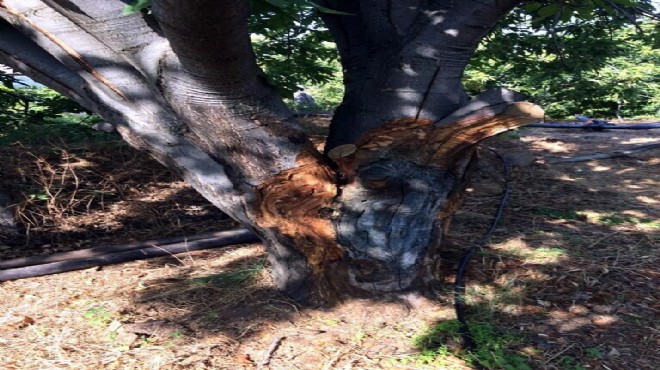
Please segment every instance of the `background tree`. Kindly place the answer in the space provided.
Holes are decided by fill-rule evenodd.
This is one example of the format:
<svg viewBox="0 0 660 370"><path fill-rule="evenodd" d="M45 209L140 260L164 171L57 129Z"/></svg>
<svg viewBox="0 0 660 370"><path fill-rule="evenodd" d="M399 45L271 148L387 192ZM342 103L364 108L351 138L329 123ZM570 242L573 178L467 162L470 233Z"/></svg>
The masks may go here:
<svg viewBox="0 0 660 370"><path fill-rule="evenodd" d="M642 18L636 20L636 24L631 24L629 11L615 12L610 9L596 9L592 6L572 7L565 5L561 7L542 6L540 2L534 2L512 12L484 41L471 61L466 73L466 87L472 94L494 86L503 86L520 91L534 98L535 102L543 106L547 115L556 118L571 117L575 114L585 114L596 117L635 116L656 116L660 107L660 79L660 50L654 47L657 31L655 27L658 21ZM557 12L550 14L542 12L548 8Z"/></svg>
<svg viewBox="0 0 660 370"><path fill-rule="evenodd" d="M125 4L119 1L2 0L0 6L0 61L63 93L116 125L126 142L147 152L177 172L212 203L257 233L265 242L277 285L294 299L335 299L340 295L382 294L421 289L433 280L437 248L448 220L459 205L463 180L478 141L498 133L542 118L543 110L530 103L521 102L523 95L500 89L491 89L470 100L460 80L479 43L520 1L508 0L470 1L319 1L317 5L305 0L253 2L253 9L275 5L276 11L267 10L253 22L273 22L279 11L311 7L318 9L337 45L344 75L345 95L334 116L323 154L317 152L273 85L259 67L249 33L250 5L247 1L153 0L149 10L139 6L121 14ZM536 9L542 18L559 12L562 3L548 3ZM294 27L318 28L316 23L293 22ZM294 32L294 39L305 45L307 36ZM618 0L611 3L630 5L630 1ZM265 32L278 41L278 32Z"/></svg>

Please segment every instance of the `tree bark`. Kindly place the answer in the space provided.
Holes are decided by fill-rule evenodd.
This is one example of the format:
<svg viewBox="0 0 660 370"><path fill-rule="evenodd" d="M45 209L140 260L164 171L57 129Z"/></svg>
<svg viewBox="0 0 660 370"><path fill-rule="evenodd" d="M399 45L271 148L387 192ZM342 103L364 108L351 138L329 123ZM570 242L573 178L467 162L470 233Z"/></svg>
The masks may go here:
<svg viewBox="0 0 660 370"><path fill-rule="evenodd" d="M0 59L26 74L65 93L116 125L119 132L129 144L148 153L180 174L207 199L261 237L267 247L273 275L280 289L296 300L334 301L344 296L377 295L421 289L432 279L435 254L449 219L460 204L463 180L477 142L504 130L540 119L543 111L507 90L492 90L470 101L459 83L463 70L479 41L518 1L388 1L322 2L327 6L353 15L323 15L338 44L345 72L346 97L334 116L324 154L317 152L290 112L256 66L247 31L247 1L213 0L152 0L152 14L121 15L122 1L108 0L100 4L79 0L2 0L0 8Z"/></svg>
<svg viewBox="0 0 660 370"><path fill-rule="evenodd" d="M321 2L324 6L352 15L322 14L323 19L337 42L344 72L345 96L334 117L325 152L336 146L355 142L368 131L376 129L393 120L406 117L436 121L446 117L469 100L461 81L466 66L481 40L515 5L519 4L520 0L502 0L430 1L426 0L382 1L359 0L351 1L326 0Z"/></svg>

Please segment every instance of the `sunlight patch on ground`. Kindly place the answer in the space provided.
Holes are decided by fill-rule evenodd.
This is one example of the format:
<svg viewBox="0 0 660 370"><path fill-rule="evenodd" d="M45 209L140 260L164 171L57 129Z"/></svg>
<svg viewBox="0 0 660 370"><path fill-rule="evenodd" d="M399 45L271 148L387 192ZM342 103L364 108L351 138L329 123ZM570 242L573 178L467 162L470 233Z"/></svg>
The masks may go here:
<svg viewBox="0 0 660 370"><path fill-rule="evenodd" d="M531 246L525 241L520 238L513 238L503 242L493 245L493 249L507 253L519 259L525 264L553 264L558 263L568 258L568 252L560 248L554 247L535 247ZM562 236L556 233L544 233L544 239L558 239ZM545 280L548 276L544 274L540 274L534 279ZM530 275L524 278L529 279Z"/></svg>
<svg viewBox="0 0 660 370"><path fill-rule="evenodd" d="M574 145L559 141L539 141L533 141L533 144L534 149L547 151L551 153L570 153L576 151L576 146ZM523 142L528 141L523 138L522 140Z"/></svg>
<svg viewBox="0 0 660 370"><path fill-rule="evenodd" d="M622 230L632 226L641 230L650 230L660 228L660 220L656 219L652 216L644 212L637 210L626 210L619 212L602 212L591 210L585 210L579 212L586 217L586 221L592 224L603 225L611 227L614 230Z"/></svg>
<svg viewBox="0 0 660 370"><path fill-rule="evenodd" d="M652 143L658 140L653 137L649 136L650 137L639 137L629 138L620 142L622 144L643 144ZM611 138L614 139L616 138Z"/></svg>
<svg viewBox="0 0 660 370"><path fill-rule="evenodd" d="M637 196L636 199L641 202L644 203L654 205L660 204L660 200L656 199L653 198L655 197L643 196ZM660 197L656 197L654 198L658 198Z"/></svg>
<svg viewBox="0 0 660 370"><path fill-rule="evenodd" d="M604 166L597 164L593 165L590 165L592 171L597 172L603 172L612 170L612 167L608 166Z"/></svg>

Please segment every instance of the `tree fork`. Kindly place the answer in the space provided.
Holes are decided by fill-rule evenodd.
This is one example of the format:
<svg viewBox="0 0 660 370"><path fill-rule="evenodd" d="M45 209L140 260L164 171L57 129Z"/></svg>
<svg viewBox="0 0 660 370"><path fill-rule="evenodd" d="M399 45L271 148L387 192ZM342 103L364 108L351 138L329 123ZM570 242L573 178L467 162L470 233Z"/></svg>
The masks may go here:
<svg viewBox="0 0 660 370"><path fill-rule="evenodd" d="M282 172L261 184L256 208L258 227L274 230L280 242L290 245L303 255L310 270L311 285L318 299L330 301L346 296L372 295L405 291L418 288L431 278L433 255L452 216L460 206L463 192L463 175L477 143L498 133L543 119L543 109L531 103L506 101L511 92L498 90L485 93L449 117L438 122L423 119L405 118L393 121L364 135L357 143L338 146L327 153L333 164L314 154L301 155L295 168Z"/></svg>

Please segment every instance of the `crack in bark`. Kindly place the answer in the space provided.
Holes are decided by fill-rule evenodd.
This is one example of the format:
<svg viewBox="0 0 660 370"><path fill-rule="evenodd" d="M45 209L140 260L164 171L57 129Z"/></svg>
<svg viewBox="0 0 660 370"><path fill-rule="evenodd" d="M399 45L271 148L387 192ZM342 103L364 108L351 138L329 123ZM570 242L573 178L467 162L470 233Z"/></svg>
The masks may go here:
<svg viewBox="0 0 660 370"><path fill-rule="evenodd" d="M418 120L429 96L434 84L437 77L442 67L441 65L438 65L435 70L433 75L425 91L415 116L415 120Z"/></svg>

